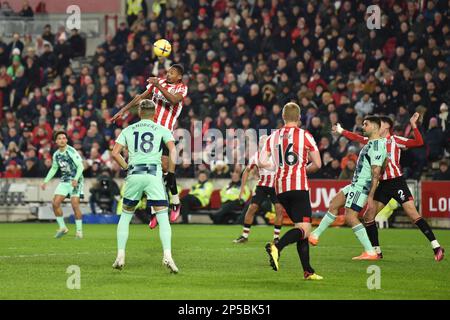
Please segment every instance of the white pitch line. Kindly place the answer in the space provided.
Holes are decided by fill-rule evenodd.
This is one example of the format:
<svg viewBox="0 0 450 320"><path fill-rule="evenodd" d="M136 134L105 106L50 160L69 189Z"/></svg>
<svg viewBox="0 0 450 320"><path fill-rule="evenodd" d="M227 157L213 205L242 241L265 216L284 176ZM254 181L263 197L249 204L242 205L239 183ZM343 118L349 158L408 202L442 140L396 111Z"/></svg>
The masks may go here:
<svg viewBox="0 0 450 320"><path fill-rule="evenodd" d="M22 255L2 256L0 256L0 259L15 258L30 258L39 257L58 256L64 256L83 255L88 255L99 254L98 252L94 253L86 252L82 252L78 253L70 253L64 254L54 253L42 254ZM105 253L104 253L102 254L107 254Z"/></svg>

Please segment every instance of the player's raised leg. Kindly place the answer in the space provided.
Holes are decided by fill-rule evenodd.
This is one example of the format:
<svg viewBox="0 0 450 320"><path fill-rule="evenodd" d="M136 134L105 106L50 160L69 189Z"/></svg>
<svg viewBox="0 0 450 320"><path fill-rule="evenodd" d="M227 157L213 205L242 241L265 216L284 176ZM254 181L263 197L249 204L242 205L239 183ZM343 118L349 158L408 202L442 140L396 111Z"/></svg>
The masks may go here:
<svg viewBox="0 0 450 320"><path fill-rule="evenodd" d="M322 219L318 227L312 232L308 238L310 244L314 246L318 245L319 239L322 234L335 220L338 214L339 210L344 207L347 193L350 185L345 187L334 196L330 203L328 211Z"/></svg>
<svg viewBox="0 0 450 320"><path fill-rule="evenodd" d="M402 206L405 212L413 222L420 230L430 242L434 253L435 259L438 262L444 259L444 254L445 250L441 246L437 240L431 228L427 222L421 217L416 208L412 199L402 204Z"/></svg>
<svg viewBox="0 0 450 320"><path fill-rule="evenodd" d="M63 212L61 208L61 205L65 198L65 196L57 194L55 194L52 203L53 209L59 229L58 229L56 235L55 233L55 238L60 238L66 234L67 234L69 230L66 226L64 221Z"/></svg>

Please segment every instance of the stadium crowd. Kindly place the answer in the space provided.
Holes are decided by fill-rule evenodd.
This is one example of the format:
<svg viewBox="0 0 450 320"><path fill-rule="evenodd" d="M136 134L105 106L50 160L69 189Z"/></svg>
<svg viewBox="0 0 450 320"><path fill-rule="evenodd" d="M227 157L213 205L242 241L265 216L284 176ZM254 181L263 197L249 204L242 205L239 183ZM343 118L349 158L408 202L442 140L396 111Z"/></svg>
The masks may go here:
<svg viewBox="0 0 450 320"><path fill-rule="evenodd" d="M360 132L364 115L375 114L390 115L395 123L393 133L408 137L412 133L408 118L416 111L421 114L420 129L425 141L424 147L407 150L401 161L407 178L419 179L431 162L441 161L449 155L449 126L448 108L450 97L449 65L450 61L450 39L447 0L426 0L423 8L413 1L350 1L254 0L226 1L186 0L167 3L139 13L127 23L121 23L115 35L107 35L103 44L97 47L91 62L75 73L70 60L85 55L84 41L78 30L54 32L48 25L40 37L16 34L8 44L0 39L0 176L8 178L19 177L43 177L50 168L53 148L52 132L61 129L67 130L72 144L86 160L85 177L96 177L106 165L116 178L124 174L109 155L120 128L137 119L133 113L112 125L107 120L136 95L145 90L146 80L151 74L163 76L166 68L173 63L182 63L187 71L183 79L189 89L177 126L191 131L195 120L203 120L203 132L210 128L222 130L238 128L270 129L282 126L281 109L286 102L293 100L302 106L302 125L312 133L321 151L324 167L312 178L351 179L360 146L331 133L331 127L338 122L348 130ZM366 9L369 2L380 5L382 12L380 30L368 30ZM153 53L153 41L163 37L172 43L172 55L167 59L157 59ZM177 169L179 176L194 177L198 167L186 162ZM231 177L226 164L212 167L205 163L202 168L212 169L213 175Z"/></svg>

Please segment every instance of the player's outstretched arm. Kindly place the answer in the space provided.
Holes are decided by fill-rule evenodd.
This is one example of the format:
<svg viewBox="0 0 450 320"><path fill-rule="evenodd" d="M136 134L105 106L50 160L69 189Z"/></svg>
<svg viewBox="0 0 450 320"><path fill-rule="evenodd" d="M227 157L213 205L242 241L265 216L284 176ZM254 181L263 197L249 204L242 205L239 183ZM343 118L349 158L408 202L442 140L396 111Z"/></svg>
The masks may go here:
<svg viewBox="0 0 450 320"><path fill-rule="evenodd" d="M113 148L111 155L113 159L117 162L122 169L126 170L128 169L128 165L121 154L121 152L124 146L116 142L116 143Z"/></svg>
<svg viewBox="0 0 450 320"><path fill-rule="evenodd" d="M312 151L309 153L309 157L311 161L311 162L306 168L306 170L307 174L316 172L322 167L322 163L320 153L319 151Z"/></svg>
<svg viewBox="0 0 450 320"><path fill-rule="evenodd" d="M332 132L335 133L342 135L348 139L352 141L356 141L360 143L367 144L368 140L369 139L365 137L349 131L342 128L342 127L338 122L337 124L332 126Z"/></svg>
<svg viewBox="0 0 450 320"><path fill-rule="evenodd" d="M150 92L148 89L147 91L146 91L139 95L137 95L125 106L116 113L110 120L110 122L114 122L115 121L133 107L138 105L140 101L149 97L151 93Z"/></svg>
<svg viewBox="0 0 450 320"><path fill-rule="evenodd" d="M410 120L410 123L413 130L414 135L414 139L410 139L402 137L394 136L394 138L396 142L400 147L407 148L421 147L424 143L423 138L418 128L417 127L417 121L420 116L418 112L414 113Z"/></svg>
<svg viewBox="0 0 450 320"><path fill-rule="evenodd" d="M59 167L58 166L57 162L53 159L51 168L50 169L47 175L44 180L44 181L41 185L41 189L44 190L45 190L46 186L47 183L54 177L57 172Z"/></svg>
<svg viewBox="0 0 450 320"><path fill-rule="evenodd" d="M176 105L177 104L183 100L183 95L180 93L171 94L167 89L162 86L161 85L158 78L153 77L148 79L148 82L152 85L156 87L172 105Z"/></svg>

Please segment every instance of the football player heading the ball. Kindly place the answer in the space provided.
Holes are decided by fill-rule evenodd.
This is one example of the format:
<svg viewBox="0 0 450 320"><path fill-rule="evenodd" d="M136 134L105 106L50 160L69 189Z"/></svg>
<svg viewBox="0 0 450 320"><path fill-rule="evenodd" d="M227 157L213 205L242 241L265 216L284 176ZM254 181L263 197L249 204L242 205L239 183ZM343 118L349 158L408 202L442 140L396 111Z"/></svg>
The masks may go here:
<svg viewBox="0 0 450 320"><path fill-rule="evenodd" d="M147 79L148 84L145 91L141 94L136 95L130 102L111 118L111 123L124 115L130 109L137 106L143 99L150 99L155 103L156 109L154 117L154 121L172 131L178 118L181 113L183 106L183 100L187 93L187 86L181 82L184 72L183 66L179 64L173 64L168 70L165 79L155 77L151 77ZM168 173L166 177L167 184L170 189L172 196L172 208L169 221L173 222L178 219L180 210L180 203L174 175ZM168 149L163 145L162 166L164 172L168 171ZM153 228L156 226L156 219L153 217L150 223L150 227ZM164 41L169 42L166 40L159 40L153 45L156 54L156 45L160 46L159 42ZM170 43L168 49L166 44L165 50L170 50Z"/></svg>

